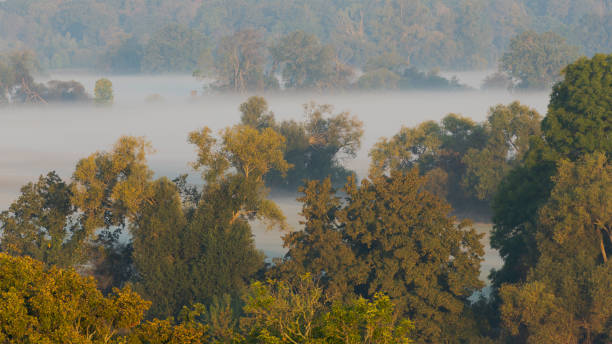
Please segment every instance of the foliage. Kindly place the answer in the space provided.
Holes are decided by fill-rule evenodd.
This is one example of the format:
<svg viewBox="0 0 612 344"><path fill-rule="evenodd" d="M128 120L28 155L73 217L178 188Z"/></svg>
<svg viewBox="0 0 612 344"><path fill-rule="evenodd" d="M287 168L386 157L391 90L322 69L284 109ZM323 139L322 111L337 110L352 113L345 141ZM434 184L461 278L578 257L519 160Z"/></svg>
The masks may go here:
<svg viewBox="0 0 612 344"><path fill-rule="evenodd" d="M12 257L0 253L0 327L0 341L15 343L57 343L62 342L85 343L107 343L118 337L117 333L138 325L148 304L128 288L121 290L115 289L113 294L106 297L97 289L93 278L83 278L73 270L62 270L55 267L47 268L41 263L26 257L22 258Z"/></svg>
<svg viewBox="0 0 612 344"><path fill-rule="evenodd" d="M76 219L75 209L70 201L72 194L68 185L53 171L44 176L40 176L36 183L29 183L22 187L20 197L10 205L9 209L0 213L0 229L2 233L0 244L0 250L11 255L28 256L51 265L67 268L83 261L85 244L87 239L84 229Z"/></svg>
<svg viewBox="0 0 612 344"><path fill-rule="evenodd" d="M177 190L173 183L164 178L154 181L151 187L153 191L149 201L143 204L134 222L129 225L133 248L132 257L136 276L132 277L135 283L135 290L145 298L153 302L148 314L162 318L175 314L189 301L181 291L185 285L184 276L187 272L187 261L183 254L183 242L185 238L186 222Z"/></svg>
<svg viewBox="0 0 612 344"><path fill-rule="evenodd" d="M568 45L562 37L552 32L548 32L539 34L534 31L526 31L512 39L509 47L509 51L504 54L500 61L500 69L508 74L518 81L517 87L521 88L544 89L549 87L560 79L562 68L574 60L578 57L578 49Z"/></svg>
<svg viewBox="0 0 612 344"><path fill-rule="evenodd" d="M591 59L582 58L564 69L564 80L555 86L552 93L547 115L542 124L542 129L546 140L553 150L571 159L575 159L586 153L597 151L612 153L612 141L610 137L612 130L612 55L597 54Z"/></svg>
<svg viewBox="0 0 612 344"><path fill-rule="evenodd" d="M20 51L16 50L4 55L0 55L0 104L16 103L17 104L31 104L40 103L45 104L51 102L84 102L89 100L89 97L81 83L74 81L62 81L54 80L50 81L46 84L35 83L32 73L39 71L38 61L32 52L26 50Z"/></svg>
<svg viewBox="0 0 612 344"><path fill-rule="evenodd" d="M414 89L437 90L456 90L467 89L467 86L461 85L455 77L449 80L438 75L434 70L427 73L422 72L413 67L410 68L406 68L401 75L398 85L399 89Z"/></svg>
<svg viewBox="0 0 612 344"><path fill-rule="evenodd" d="M141 66L144 52L141 44L134 36L127 35L110 42L99 63L104 70L115 73L139 73L141 70Z"/></svg>
<svg viewBox="0 0 612 344"><path fill-rule="evenodd" d="M511 77L506 74L502 72L497 72L487 76L482 83L481 89L486 90L509 90L513 88L514 84Z"/></svg>
<svg viewBox="0 0 612 344"><path fill-rule="evenodd" d="M336 89L347 85L352 75L352 70L339 61L334 48L329 45L322 45L316 36L302 31L296 31L281 38L279 42L269 48L273 64L271 73L273 76L276 68L280 68L285 88L306 89Z"/></svg>
<svg viewBox="0 0 612 344"><path fill-rule="evenodd" d="M134 332L130 334L126 344L202 344L209 343L208 338L207 327L201 323L187 324L176 324L170 319L160 320L155 318L154 320L146 322L137 327Z"/></svg>
<svg viewBox="0 0 612 344"><path fill-rule="evenodd" d="M351 177L345 187L346 198L340 204L329 182L310 182L304 190L305 195L301 200L306 221L304 230L288 234L284 239L289 251L279 268L281 276L290 276L303 272L312 272L320 279L331 297L344 298L356 295L368 298L379 292L387 293L396 306L399 314L414 320L416 324L416 336L419 340L436 342L469 335L461 327L460 318L467 325L466 303L468 296L482 285L478 278L480 262L484 253L479 236L465 221L456 226L454 218L448 216L450 206L423 189L426 180L415 169L404 173L393 171L390 176L380 175L363 180L359 187Z"/></svg>
<svg viewBox="0 0 612 344"><path fill-rule="evenodd" d="M231 192L235 200L232 205L232 213L230 224L240 218L257 218L267 223L271 227L277 225L281 228L287 227L284 216L276 204L266 198L267 191L263 182L264 176L273 169L285 173L291 166L283 157L285 138L268 127L261 132L249 126L238 125L222 131L220 144L211 134L211 130L206 127L201 130L190 133L188 141L198 147L198 160L192 165L196 169L203 169L203 178L212 190L224 190ZM236 172L230 172L231 167Z"/></svg>
<svg viewBox="0 0 612 344"><path fill-rule="evenodd" d="M534 138L524 158L524 166L515 168L502 182L493 203L494 215L494 229L491 234L491 245L499 250L505 263L502 269L494 273L493 277L496 284L524 281L530 268L536 265L539 253L536 244L538 209L548 201L553 185L551 177L557 174L557 164L561 159L578 160L582 155L598 151L610 155L609 140L607 136L611 126L611 117L605 114L611 103L607 90L610 86L610 65L606 56L598 55L591 59L581 59L566 68L565 79L556 86L552 94L548 113L541 125L542 138Z"/></svg>
<svg viewBox="0 0 612 344"><path fill-rule="evenodd" d="M88 239L92 240L98 252L93 252L94 272L97 276L103 289L107 289L111 286L119 285L129 277L129 252L131 248L121 243L119 239L127 220L133 221L141 206L146 202L150 202L151 190L149 186L152 178L152 173L146 163L146 155L152 152L151 144L143 138L123 136L119 139L110 152L97 152L79 161L73 174L72 193L71 202L78 210L80 214L80 223L84 230Z"/></svg>
<svg viewBox="0 0 612 344"><path fill-rule="evenodd" d="M183 26L175 24L165 26L153 34L153 35L144 47L142 58L142 70L147 73L192 72L208 58L207 41L204 35L198 32Z"/></svg>
<svg viewBox="0 0 612 344"><path fill-rule="evenodd" d="M94 102L99 105L110 105L114 102L114 98L112 82L105 78L97 80L95 85L94 92Z"/></svg>
<svg viewBox="0 0 612 344"><path fill-rule="evenodd" d="M475 215L479 213L487 213L487 206L502 180L514 166L520 165L531 138L539 135L540 117L536 111L516 102L506 105L500 105L490 108L486 123L476 123L469 119L450 113L439 123L431 121L424 122L413 128L403 127L398 134L389 139L384 138L374 145L370 153L371 159L370 172L375 175L387 174L396 170L403 171L416 167L428 178L427 189L439 196L447 199L459 213Z"/></svg>
<svg viewBox="0 0 612 344"><path fill-rule="evenodd" d="M399 89L408 90L415 89L438 90L456 90L467 89L467 86L459 84L456 78L449 80L438 75L436 71L431 71L428 73L421 72L396 53L386 53L373 58L369 59L364 68L365 73L358 79L356 86L360 89L372 90L379 89Z"/></svg>
<svg viewBox="0 0 612 344"><path fill-rule="evenodd" d="M255 282L245 296L244 316L241 323L246 330L246 342L251 343L393 343L411 343L409 336L413 326L409 320L397 321L393 318L393 304L386 295L376 294L372 300L359 298L347 304L337 303L331 305L325 301L323 292L313 281L310 275L306 274L299 278L293 284L271 279L267 283Z"/></svg>
<svg viewBox="0 0 612 344"><path fill-rule="evenodd" d="M286 147L284 151L284 157L292 167L286 174L273 171L264 179L269 186L295 190L307 180L323 179L331 176L334 183L341 183L351 173L341 166L342 160L350 158L354 158L361 144L361 138L363 134L363 123L346 111L333 116L333 107L329 105L318 105L313 102L304 105L305 121L300 123L292 120L277 123L264 98L255 96L250 98L239 107L242 114L241 123L256 129L262 132L272 128L286 139Z"/></svg>
<svg viewBox="0 0 612 344"><path fill-rule="evenodd" d="M605 155L597 153L588 155L576 162L561 160L549 200L539 211L537 243L540 254L537 263L530 272L524 284L502 286L500 293L502 301L501 312L503 323L509 334L530 343L551 343L556 342L579 343L604 343L612 338L609 325L612 320L612 297L609 290L612 273L607 257L612 250L610 231L610 214L612 169Z"/></svg>
<svg viewBox="0 0 612 344"><path fill-rule="evenodd" d="M24 46L34 48L45 68L68 68L91 67L103 56L114 49L118 37L129 35L145 47L159 28L178 23L210 39L211 47L218 46L223 38L246 28L258 28L262 34L262 41L269 43L299 30L316 35L322 45L334 45L340 61L362 69L370 58L389 52L394 52L415 67L424 70L439 68L448 70L492 68L506 49L511 38L526 30L553 31L564 36L571 44L578 45L587 56L611 50L610 28L612 24L610 7L600 0L565 1L558 3L547 1L518 0L496 1L414 0L364 1L314 0L307 3L299 0L246 2L242 0L214 1L189 0L177 2L156 1L90 0L77 1L57 0L31 0L27 1L4 1L0 6L0 19L3 35L0 48Z"/></svg>
<svg viewBox="0 0 612 344"><path fill-rule="evenodd" d="M52 80L47 83L47 86L39 85L38 92L43 99L47 102L87 102L90 98L82 84L76 81L66 81Z"/></svg>
<svg viewBox="0 0 612 344"><path fill-rule="evenodd" d="M245 92L251 90L260 90L266 88L275 88L275 79L273 80L264 75L264 54L261 33L251 29L245 29L237 32L230 36L224 37L218 44L214 62L214 75L216 78L215 88L237 92Z"/></svg>
<svg viewBox="0 0 612 344"><path fill-rule="evenodd" d="M484 147L480 149L470 148L462 159L466 166L466 170L462 181L467 192L471 193L479 199L484 200L491 200L500 182L508 173L511 168L520 164L529 147L529 141L531 137L540 136L540 115L534 110L517 102L513 102L509 106L498 105L490 109L487 121L484 125L484 129L487 140Z"/></svg>

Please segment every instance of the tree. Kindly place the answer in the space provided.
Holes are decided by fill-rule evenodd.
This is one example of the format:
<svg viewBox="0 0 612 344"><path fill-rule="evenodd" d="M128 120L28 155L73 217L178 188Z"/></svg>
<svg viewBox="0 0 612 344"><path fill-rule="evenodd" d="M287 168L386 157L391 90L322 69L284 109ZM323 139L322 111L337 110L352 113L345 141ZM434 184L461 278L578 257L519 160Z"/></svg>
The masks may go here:
<svg viewBox="0 0 612 344"><path fill-rule="evenodd" d="M39 63L33 52L28 50L17 50L0 57L0 60L4 60L0 65L0 93L1 91L0 100L5 103L11 102L24 103L45 103L45 101L36 90L41 86L35 83L32 74L40 69Z"/></svg>
<svg viewBox="0 0 612 344"><path fill-rule="evenodd" d="M142 71L150 73L192 72L208 58L207 39L200 33L183 26L175 24L171 24L163 27L155 32L144 48L142 56Z"/></svg>
<svg viewBox="0 0 612 344"><path fill-rule="evenodd" d="M82 263L86 252L86 239L85 230L75 218L76 209L71 202L72 194L68 185L53 171L44 176L40 176L36 183L29 183L22 187L20 197L10 205L9 209L0 213L0 229L2 233L0 244L0 250L11 255L28 256L44 262L49 265L55 265L65 268L71 267L78 263Z"/></svg>
<svg viewBox="0 0 612 344"><path fill-rule="evenodd" d="M95 85L94 92L95 97L94 100L96 104L101 105L111 105L114 100L113 90L111 81L105 78L97 80Z"/></svg>
<svg viewBox="0 0 612 344"><path fill-rule="evenodd" d="M406 344L412 342L409 336L413 326L409 320L395 320L393 316L394 305L386 295L378 294L371 300L360 298L347 303L335 303L331 306L326 301L322 290L313 281L311 276L307 274L299 278L292 284L276 280L270 280L266 283L256 282L252 284L245 296L245 316L241 319L247 343L371 343Z"/></svg>
<svg viewBox="0 0 612 344"><path fill-rule="evenodd" d="M248 29L234 33L233 35L222 38L218 45L216 53L214 65L215 65L216 87L219 88L241 93L250 90L261 90L265 88L274 88L275 80L264 75L264 54L261 34L257 31Z"/></svg>
<svg viewBox="0 0 612 344"><path fill-rule="evenodd" d="M540 209L540 222L546 229L545 235L562 245L568 241L580 238L580 244L596 243L590 246L597 247L598 252L589 252L607 263L611 249L612 239L612 191L612 168L605 154L599 152L586 155L576 162L562 160L559 165L557 177L553 178L554 186L547 203Z"/></svg>
<svg viewBox="0 0 612 344"><path fill-rule="evenodd" d="M115 289L113 293L105 297L97 288L93 278L85 278L72 270L63 270L56 267L47 268L44 264L27 257L12 257L0 253L0 311L0 341L15 343L57 343L62 342L85 343L108 343L118 338L118 332L128 330L138 325L149 304L128 288L121 290Z"/></svg>
<svg viewBox="0 0 612 344"><path fill-rule="evenodd" d="M345 187L346 198L341 206L333 198L334 193L327 182L321 186L313 181L305 191L303 213L308 216L305 229L288 235L284 239L289 250L284 260L288 271L307 271L321 277L326 288L338 291L343 297L352 294L368 298L379 292L386 293L397 306L398 314L416 321L416 339L426 342L437 342L468 337L467 298L483 284L478 278L483 251L479 235L465 222L456 225L454 218L448 216L450 206L423 189L425 178L419 176L415 169L404 173L393 171L390 176L378 176L363 180L359 187L351 177Z"/></svg>
<svg viewBox="0 0 612 344"><path fill-rule="evenodd" d="M578 57L578 49L568 45L564 39L555 33L549 32L539 34L533 31L526 31L511 40L508 51L502 57L500 63L500 70L507 73L518 81L517 87L524 88L544 89L550 87L554 83L560 79L562 68L573 61Z"/></svg>
<svg viewBox="0 0 612 344"><path fill-rule="evenodd" d="M136 275L132 278L136 283L135 288L145 299L153 301L148 313L150 318L155 317L165 318L172 315L176 315L180 309L191 301L182 291L188 286L184 276L188 273L183 249L187 225L187 221L183 211L176 186L167 179L163 178L153 182L151 200L144 203L133 223L129 226L133 244L132 258Z"/></svg>
<svg viewBox="0 0 612 344"><path fill-rule="evenodd" d="M264 176L274 169L284 174L291 166L284 159L283 154L285 138L269 127L260 132L250 126L238 125L233 127L224 129L221 133L221 144L211 134L211 130L206 127L201 130L190 133L188 141L198 147L198 160L192 165L196 169L203 169L203 177L210 188L229 188L235 192L240 192L233 196L236 200L232 202L230 224L241 218L256 218L268 222L270 226L278 225L282 228L286 227L285 217L275 203L267 199L263 181ZM231 173L230 168L235 169L236 173Z"/></svg>
<svg viewBox="0 0 612 344"><path fill-rule="evenodd" d="M612 141L610 137L612 129L612 55L597 54L592 59L582 58L566 67L563 72L565 79L554 87L551 96L548 113L542 124L542 129L548 144L557 152L573 160L586 153L597 151L612 153Z"/></svg>
<svg viewBox="0 0 612 344"><path fill-rule="evenodd" d="M98 152L78 161L73 177L71 203L78 209L81 218L79 220L85 231L87 238L93 241L97 250L93 252L94 273L98 278L103 289L118 285L130 278L130 246L120 242L120 236L124 229L127 221L134 221L142 205L150 201L152 172L146 164L146 155L152 152L151 144L142 138L124 136L119 139L110 152Z"/></svg>
<svg viewBox="0 0 612 344"><path fill-rule="evenodd" d="M530 268L536 265L539 253L536 242L538 211L547 201L554 185L551 179L557 172L558 162L564 158L573 161L579 159L582 155L599 151L608 155L611 151L608 138L611 125L612 117L605 115L612 104L607 91L611 85L609 57L598 55L591 59L581 59L565 68L565 79L554 88L548 113L542 122L542 138L533 138L524 159L524 166L515 168L502 182L493 202L494 218L494 228L491 234L491 246L498 249L505 262L503 268L492 275L496 285L524 281Z"/></svg>
<svg viewBox="0 0 612 344"><path fill-rule="evenodd" d="M612 338L609 324L612 319L612 296L609 289L612 278L612 271L607 257L612 251L612 239L610 232L612 215L610 211L612 202L612 168L604 153L587 154L577 162L562 160L559 165L558 172L554 179L554 185L548 201L539 210L537 244L540 255L537 263L530 272L524 285L503 285L500 292L502 302L501 311L502 319L510 334L531 343L564 342L604 343Z"/></svg>
<svg viewBox="0 0 612 344"><path fill-rule="evenodd" d="M137 73L141 72L141 66L144 52L143 51L143 47L136 37L126 35L111 43L101 59L100 64L108 71L116 73Z"/></svg>
<svg viewBox="0 0 612 344"><path fill-rule="evenodd" d="M340 62L336 55L335 48L329 45L323 46L315 35L308 34L303 31L295 31L282 38L278 43L270 48L270 54L273 61L272 76L278 67L280 69L285 87L289 88L304 89L313 89L340 88L347 85L350 78L353 74L352 70Z"/></svg>
<svg viewBox="0 0 612 344"><path fill-rule="evenodd" d="M462 159L466 166L466 170L462 182L466 190L482 200L491 200L500 182L508 173L511 168L520 164L529 147L530 138L540 135L540 115L534 110L517 102L513 102L509 106L498 105L490 109L487 121L484 125L487 141L484 148L480 149L470 148Z"/></svg>
<svg viewBox="0 0 612 344"><path fill-rule="evenodd" d="M318 105L312 102L304 105L306 121L301 123L293 121L284 121L276 123L273 112L268 111L268 104L263 97L251 97L239 107L242 114L242 124L246 125L261 131L267 128L272 128L286 138L287 143L284 152L284 158L294 167L285 174L273 170L266 178L266 183L274 187L280 187L295 191L305 180L322 179L330 176L334 183L341 183L350 173L340 163L345 159L354 158L361 144L361 139L363 135L362 122L347 112L332 115L334 109L329 105Z"/></svg>
<svg viewBox="0 0 612 344"><path fill-rule="evenodd" d="M470 149L482 150L487 139L484 127L468 118L453 114L449 114L439 123L432 121L426 121L413 128L403 127L398 133L389 139L384 138L375 144L370 153L371 158L370 173L374 175L389 174L393 171L406 171L415 167L428 178L427 189L439 196L446 198L458 212L468 212L474 215L474 210L483 208L481 202L467 192L461 182L466 172L466 165L463 160ZM477 212L487 212L478 210Z"/></svg>

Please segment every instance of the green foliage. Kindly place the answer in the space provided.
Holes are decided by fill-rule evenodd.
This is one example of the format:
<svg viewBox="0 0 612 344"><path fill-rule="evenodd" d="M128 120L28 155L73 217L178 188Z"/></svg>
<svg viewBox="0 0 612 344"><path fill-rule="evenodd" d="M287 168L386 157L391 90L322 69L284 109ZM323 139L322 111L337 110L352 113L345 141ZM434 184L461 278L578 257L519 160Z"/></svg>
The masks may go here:
<svg viewBox="0 0 612 344"><path fill-rule="evenodd" d="M279 270L281 276L291 276L304 271L320 276L325 289L330 291L330 296L340 298L355 295L369 298L380 292L386 293L397 306L398 313L415 321L418 340L437 342L470 336L462 326L467 327L469 317L466 313L467 298L483 284L478 279L480 262L484 253L478 234L465 221L456 226L454 218L448 216L450 206L423 189L426 181L415 169L404 173L392 172L390 176L382 175L363 180L359 187L351 177L343 190L347 195L341 205L328 182L311 182L305 190L303 213L306 217L305 230L289 233L284 240L289 250Z"/></svg>
<svg viewBox="0 0 612 344"><path fill-rule="evenodd" d="M142 61L142 70L147 73L192 72L208 58L207 41L204 35L198 32L176 24L172 24L164 27L157 31L146 44L143 50Z"/></svg>
<svg viewBox="0 0 612 344"><path fill-rule="evenodd" d="M273 112L268 111L268 104L263 97L251 97L239 107L242 114L242 124L256 129L262 132L272 128L286 139L286 147L284 151L284 157L292 167L286 174L273 171L265 178L267 184L273 187L284 188L293 191L303 184L305 180L321 180L331 176L334 183L341 184L350 173L341 164L344 159L354 158L361 144L361 139L363 135L363 123L346 111L333 116L333 108L329 105L318 105L313 102L304 105L305 121L300 123L292 120L276 123Z"/></svg>
<svg viewBox="0 0 612 344"><path fill-rule="evenodd" d="M257 218L267 223L271 227L278 225L282 228L287 228L287 224L284 216L276 204L266 198L267 194L263 179L272 169L284 174L291 166L284 158L283 153L285 145L285 138L270 128L266 128L261 131L246 125L238 125L224 129L221 133L222 142L218 144L216 139L210 135L211 130L205 126L202 130L190 133L188 141L198 147L198 160L192 165L196 169L203 169L203 177L213 191L217 188L231 190L235 200L232 205L232 216L230 220L230 224L240 218Z"/></svg>
<svg viewBox="0 0 612 344"><path fill-rule="evenodd" d="M29 183L22 187L20 197L10 205L8 210L0 213L0 229L2 233L0 244L0 250L11 255L28 256L49 264L67 268L83 261L86 241L85 231L78 221L75 221L75 209L70 201L72 196L69 186L53 171L44 176L40 176L36 183Z"/></svg>
<svg viewBox="0 0 612 344"><path fill-rule="evenodd" d="M102 288L107 289L125 282L129 277L129 269L130 263L129 255L130 247L121 243L119 239L127 220L133 221L136 217L141 206L149 200L151 192L150 183L153 174L146 164L146 155L152 151L150 144L143 138L130 137L124 136L119 139L110 152L97 152L79 161L73 174L72 193L71 202L78 210L80 214L80 223L84 230L87 238L93 241L96 251L92 252L93 268Z"/></svg>
<svg viewBox="0 0 612 344"><path fill-rule="evenodd" d="M99 105L110 105L114 102L114 98L112 82L105 78L97 80L95 85L94 92L94 102Z"/></svg>
<svg viewBox="0 0 612 344"><path fill-rule="evenodd" d="M612 320L612 296L609 288L612 281L612 269L606 258L612 251L610 231L610 206L612 202L612 169L605 155L598 153L588 155L576 162L561 161L549 199L539 212L537 242L540 255L537 263L530 272L524 284L502 286L500 293L502 302L501 317L509 335L523 339L528 343L551 343L564 342L605 343L612 338L609 324Z"/></svg>
<svg viewBox="0 0 612 344"><path fill-rule="evenodd" d="M133 279L136 283L135 288L144 298L153 302L148 314L162 318L176 314L182 307L190 301L182 291L186 284L185 277L188 262L183 254L183 243L185 239L186 222L177 190L173 183L163 178L152 183L152 194L148 201L141 207L135 220L129 227L133 246L132 258L136 275Z"/></svg>
<svg viewBox="0 0 612 344"><path fill-rule="evenodd" d="M552 93L547 115L542 124L542 129L546 140L550 147L558 153L571 159L575 159L584 154L597 151L611 153L612 149L612 140L610 136L612 132L612 55L597 54L592 59L582 58L564 69L564 80L555 86Z"/></svg>
<svg viewBox="0 0 612 344"><path fill-rule="evenodd" d="M540 115L534 110L517 102L514 102L507 106L499 105L490 109L488 118L484 125L485 134L488 138L483 149L470 148L462 159L466 166L466 170L462 181L467 192L471 193L479 199L484 200L491 200L496 191L499 184L513 167L519 165L528 149L530 137L540 136Z"/></svg>
<svg viewBox="0 0 612 344"><path fill-rule="evenodd" d="M438 90L456 90L467 89L468 87L460 84L456 78L453 78L449 80L438 75L434 70L427 73L422 72L413 67L409 68L406 68L401 75L398 85L399 89L415 89Z"/></svg>
<svg viewBox="0 0 612 344"><path fill-rule="evenodd" d="M539 34L534 31L526 31L512 39L509 47L509 51L505 53L500 61L500 69L508 74L518 81L517 87L522 88L545 89L551 86L561 78L561 70L568 64L578 58L578 49L568 45L562 37L552 32L548 32Z"/></svg>
<svg viewBox="0 0 612 344"><path fill-rule="evenodd" d="M476 123L469 119L450 113L439 123L431 121L424 122L413 128L402 128L399 133L389 139L384 138L374 145L370 153L371 159L370 172L375 175L387 174L393 171L403 171L416 167L428 180L426 188L437 195L447 199L459 213L477 216L488 212L487 207L502 180L514 166L519 166L529 146L530 139L540 134L540 115L534 110L515 102L508 105L498 105L491 108L486 122Z"/></svg>
<svg viewBox="0 0 612 344"><path fill-rule="evenodd" d="M408 320L396 321L393 316L394 305L387 296L378 293L370 300L359 298L348 303L335 303L331 305L325 301L323 292L313 281L309 274L299 277L293 284L270 279L267 283L255 282L245 296L245 315L242 319L242 325L246 332L246 343L384 343L412 343L409 336L414 324Z"/></svg>
<svg viewBox="0 0 612 344"><path fill-rule="evenodd" d="M371 160L370 173L374 175L388 174L394 171L404 171L417 167L421 173L427 177L428 181L426 185L429 191L450 201L455 209L468 210L476 205L478 201L473 199L464 190L461 183L466 167L462 159L470 148L479 149L483 147L486 136L483 128L469 119L453 114L448 114L439 124L432 121L424 122L414 128L403 127L400 132L390 139L384 138L375 144L370 153Z"/></svg>
<svg viewBox="0 0 612 344"><path fill-rule="evenodd" d="M118 338L117 332L128 330L138 324L149 304L128 288L121 290L115 289L112 295L104 296L96 287L95 281L91 278L84 278L72 270L62 270L55 267L47 268L41 263L29 258L16 258L0 253L0 327L0 341L8 343L58 343L62 342L83 343L108 343Z"/></svg>
<svg viewBox="0 0 612 344"><path fill-rule="evenodd" d="M611 84L609 57L598 55L591 59L581 59L565 68L565 79L554 87L548 113L541 126L543 137L533 139L524 159L524 166L515 168L501 184L493 203L494 215L494 229L491 234L491 246L498 249L505 263L503 268L493 274L495 283L499 285L505 282L515 283L525 279L530 268L536 265L539 253L536 244L538 209L548 201L553 185L551 177L557 174L557 163L563 159L576 160L585 154L599 152L609 155L611 151L608 138L611 125L611 116L607 116L611 103L608 90Z"/></svg>
<svg viewBox="0 0 612 344"><path fill-rule="evenodd" d="M496 1L414 0L366 1L314 0L307 3L296 0L279 1L270 0L251 2L240 0L213 1L188 0L177 2L156 1L90 0L77 1L55 0L5 1L0 4L0 21L3 25L3 47L24 46L34 48L44 66L50 68L91 67L115 45L118 37L130 35L146 46L154 33L166 26L178 23L209 38L213 46L217 46L222 38L249 27L260 29L263 35L262 41L268 43L296 31L301 31L316 35L321 43L335 46L339 60L354 66L363 66L370 58L394 51L413 66L427 70L438 67L447 70L493 68L512 37L526 30L554 31L565 36L571 44L578 45L587 56L611 50L610 30L612 23L610 9L599 0L565 1L558 3L547 1L516 0Z"/></svg>
<svg viewBox="0 0 612 344"><path fill-rule="evenodd" d="M270 53L274 66L271 73L274 74L276 68L280 68L284 83L285 88L304 89L330 89L341 88L347 85L352 75L352 70L339 61L334 48L329 45L322 45L319 40L315 35L305 33L304 31L296 31L281 38L280 41L270 48Z"/></svg>
<svg viewBox="0 0 612 344"><path fill-rule="evenodd" d="M365 73L360 77L356 84L357 88L370 90L381 89L400 89L407 90L416 89L439 90L455 90L466 89L469 87L459 84L455 78L449 80L440 76L434 71L427 73L421 72L417 68L409 66L408 62L400 56L395 53L386 53L374 58L369 59L364 68Z"/></svg>

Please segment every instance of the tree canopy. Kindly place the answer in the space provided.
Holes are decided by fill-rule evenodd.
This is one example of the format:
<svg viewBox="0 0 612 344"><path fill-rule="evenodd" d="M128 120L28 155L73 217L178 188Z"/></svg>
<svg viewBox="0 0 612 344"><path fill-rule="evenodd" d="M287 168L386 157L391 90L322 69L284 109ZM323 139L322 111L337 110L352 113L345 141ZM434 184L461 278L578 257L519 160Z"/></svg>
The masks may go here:
<svg viewBox="0 0 612 344"><path fill-rule="evenodd" d="M289 250L279 271L293 277L296 273L311 272L321 279L330 296L342 299L355 295L370 298L379 292L386 293L396 305L399 313L415 321L415 337L424 342L438 342L457 337L469 336L458 320L465 318L465 324L470 323L466 312L467 298L483 284L478 278L480 263L484 252L477 233L465 222L455 224L455 219L449 216L450 208L445 202L424 190L425 178L419 176L415 169L406 173L393 172L390 176L378 176L363 180L360 186L350 177L344 189L346 197L341 203L328 180L322 182L312 181L303 191L303 213L306 218L304 229L287 235L284 240Z"/></svg>
<svg viewBox="0 0 612 344"><path fill-rule="evenodd" d="M526 31L511 40L508 52L503 55L500 62L500 70L507 72L507 73L518 81L517 87L522 88L544 89L550 87L561 78L561 72L564 66L578 58L578 49L568 45L562 37L552 32L548 32L539 34L534 31Z"/></svg>

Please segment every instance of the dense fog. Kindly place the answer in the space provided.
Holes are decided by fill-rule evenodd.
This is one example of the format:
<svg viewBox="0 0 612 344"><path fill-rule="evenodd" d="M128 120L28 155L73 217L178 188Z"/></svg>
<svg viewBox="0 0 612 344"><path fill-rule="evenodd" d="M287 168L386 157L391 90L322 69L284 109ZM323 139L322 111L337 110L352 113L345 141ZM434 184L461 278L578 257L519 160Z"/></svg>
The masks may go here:
<svg viewBox="0 0 612 344"><path fill-rule="evenodd" d="M195 159L195 148L187 142L187 133L207 125L214 131L237 123L241 120L238 107L249 95L202 94L202 83L189 76L121 76L112 78L115 94L115 104L111 107L49 105L42 107L8 107L0 109L2 124L0 130L0 207L4 209L16 198L22 185L51 170L55 170L64 178L69 178L78 159L97 151L109 149L120 135L144 136L151 141L156 152L148 160L156 175L174 178L180 173L191 173L193 183L200 181L188 165ZM486 118L489 107L517 100L545 114L548 101L548 91L532 93L488 92L473 90L457 92L309 93L264 94L277 119L303 119L303 103L314 101L319 104L333 104L335 112L346 111L359 117L364 123L365 132L357 159L346 161L347 167L356 171L359 177L366 176L369 162L368 152L379 138L393 136L402 126L413 126L427 120L439 120L449 113L457 113L481 122ZM283 253L281 232L265 232L262 226L255 226L254 230L258 247L269 256L277 256ZM293 195L281 196L276 197L294 228L298 226L300 205ZM65 80L74 79L82 83L90 93L98 75L74 75L62 73L48 76ZM484 77L486 71L458 74L461 81L475 88ZM488 252L482 270L485 277L491 267L501 264L495 252ZM487 224L478 224L478 229L488 231ZM159 95L155 101L145 100L153 94ZM192 96L192 91L197 91L197 97Z"/></svg>

